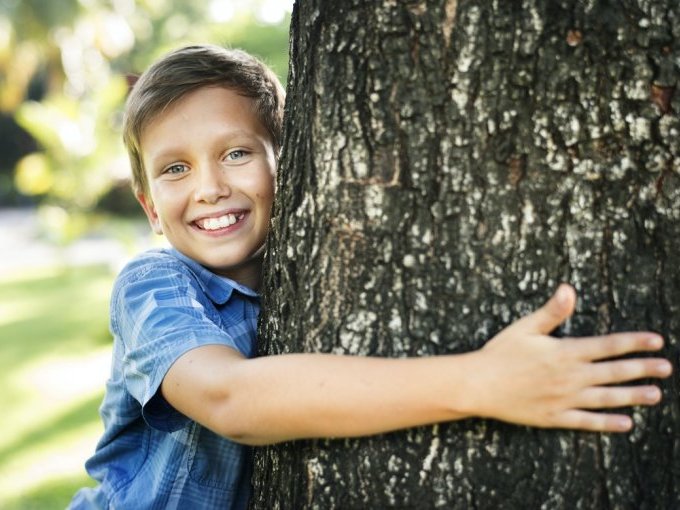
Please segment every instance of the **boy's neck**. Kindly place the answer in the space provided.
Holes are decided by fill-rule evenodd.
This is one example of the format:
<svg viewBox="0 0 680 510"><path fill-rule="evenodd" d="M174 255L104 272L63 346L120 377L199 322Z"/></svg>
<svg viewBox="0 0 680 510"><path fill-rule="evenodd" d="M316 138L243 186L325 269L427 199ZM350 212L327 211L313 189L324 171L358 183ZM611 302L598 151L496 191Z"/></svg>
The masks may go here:
<svg viewBox="0 0 680 510"><path fill-rule="evenodd" d="M217 274L231 279L257 292L259 292L262 282L263 254L261 253L249 260L240 266L227 271L213 271Z"/></svg>

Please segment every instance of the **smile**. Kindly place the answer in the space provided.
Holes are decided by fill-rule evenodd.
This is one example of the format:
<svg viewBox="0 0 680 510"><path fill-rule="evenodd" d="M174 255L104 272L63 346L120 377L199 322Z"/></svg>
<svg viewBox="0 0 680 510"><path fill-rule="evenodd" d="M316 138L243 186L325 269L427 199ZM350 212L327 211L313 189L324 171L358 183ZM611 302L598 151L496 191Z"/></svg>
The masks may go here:
<svg viewBox="0 0 680 510"><path fill-rule="evenodd" d="M208 218L200 219L195 222L198 227L204 230L213 231L223 229L229 227L242 220L245 216L245 212L241 212L237 214L229 213L219 217Z"/></svg>

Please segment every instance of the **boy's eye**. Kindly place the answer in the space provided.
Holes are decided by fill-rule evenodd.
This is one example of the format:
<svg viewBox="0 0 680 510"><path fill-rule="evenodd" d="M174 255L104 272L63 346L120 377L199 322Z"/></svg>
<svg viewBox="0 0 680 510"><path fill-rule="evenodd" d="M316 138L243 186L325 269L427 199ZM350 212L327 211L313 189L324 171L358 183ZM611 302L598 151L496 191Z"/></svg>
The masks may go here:
<svg viewBox="0 0 680 510"><path fill-rule="evenodd" d="M246 151L242 150L233 150L227 154L226 159L229 160L233 161L241 159L246 156Z"/></svg>
<svg viewBox="0 0 680 510"><path fill-rule="evenodd" d="M174 164L169 166L162 172L166 174L175 175L180 174L186 171L187 167L183 164Z"/></svg>

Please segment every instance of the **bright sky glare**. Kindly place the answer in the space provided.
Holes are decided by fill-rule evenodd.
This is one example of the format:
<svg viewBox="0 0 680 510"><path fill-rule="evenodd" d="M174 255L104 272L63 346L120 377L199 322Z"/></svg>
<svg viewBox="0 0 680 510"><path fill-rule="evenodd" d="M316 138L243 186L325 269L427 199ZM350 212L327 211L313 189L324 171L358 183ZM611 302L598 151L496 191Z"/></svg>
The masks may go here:
<svg viewBox="0 0 680 510"><path fill-rule="evenodd" d="M227 22L238 12L244 10L252 11L261 22L274 24L280 22L287 13L291 12L294 0L260 0L258 3L251 0L211 0L209 6L210 17L217 22Z"/></svg>

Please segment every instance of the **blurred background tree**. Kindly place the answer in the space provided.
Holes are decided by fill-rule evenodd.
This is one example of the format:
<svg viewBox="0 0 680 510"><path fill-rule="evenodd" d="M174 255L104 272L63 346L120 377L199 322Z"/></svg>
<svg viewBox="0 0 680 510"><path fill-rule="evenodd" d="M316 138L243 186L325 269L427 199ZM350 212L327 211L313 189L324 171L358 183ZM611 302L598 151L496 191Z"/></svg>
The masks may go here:
<svg viewBox="0 0 680 510"><path fill-rule="evenodd" d="M132 77L145 69L152 60L172 48L188 43L207 42L243 48L261 57L284 79L286 75L290 0L215 0L200 2L180 0L0 0L0 206L37 206L46 230L55 241L67 242L89 230L103 212L129 216L138 214L138 208L128 190L129 169L120 136L122 106Z"/></svg>

